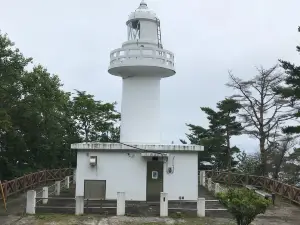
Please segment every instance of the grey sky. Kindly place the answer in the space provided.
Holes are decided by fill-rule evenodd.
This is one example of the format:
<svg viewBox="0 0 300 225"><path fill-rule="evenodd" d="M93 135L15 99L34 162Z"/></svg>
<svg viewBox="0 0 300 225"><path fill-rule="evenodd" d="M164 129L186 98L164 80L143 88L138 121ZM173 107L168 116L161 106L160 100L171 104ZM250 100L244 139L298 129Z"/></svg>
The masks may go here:
<svg viewBox="0 0 300 225"><path fill-rule="evenodd" d="M271 67L280 58L299 63L299 56L295 50L295 46L299 43L300 37L296 29L300 23L300 0L205 0L147 0L149 7L155 11L161 20L162 30L162 41L165 48L174 52L175 56L177 72L175 76L162 80L161 97L162 138L165 143L178 142L178 138L185 138L186 127L184 123L192 123L207 126L205 115L200 112L199 106L208 106L213 107L226 96L230 95L231 90L224 86L228 79L227 71L231 69L235 75L247 79L255 73L255 66ZM75 89L84 90L95 95L98 100L121 102L121 79L108 74L109 52L114 49L119 48L126 39L127 30L125 25L128 15L138 7L140 0L47 0L18 0L0 0L0 28L3 33L7 33L25 55L33 57L35 62L43 65L52 73L58 74L64 84L64 89L68 91ZM244 137L234 138L236 144L243 149L249 151L257 150L256 141Z"/></svg>

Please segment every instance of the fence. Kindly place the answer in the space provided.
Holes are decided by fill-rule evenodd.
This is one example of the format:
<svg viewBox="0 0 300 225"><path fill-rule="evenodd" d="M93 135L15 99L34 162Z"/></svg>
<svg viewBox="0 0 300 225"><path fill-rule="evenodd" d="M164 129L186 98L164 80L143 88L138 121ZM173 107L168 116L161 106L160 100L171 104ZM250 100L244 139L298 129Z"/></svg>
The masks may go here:
<svg viewBox="0 0 300 225"><path fill-rule="evenodd" d="M211 178L213 182L223 183L227 183L229 177L230 175L230 181L232 185L240 186L251 185L255 187L263 189L270 192L275 193L295 203L300 204L300 188L291 185L285 184L281 182L267 177L251 175L247 174L232 173L217 171L205 171L205 174L206 178Z"/></svg>
<svg viewBox="0 0 300 225"><path fill-rule="evenodd" d="M66 190L70 188L70 185L73 181L73 176L67 176L63 179L55 182L53 185L49 186L44 186L41 191L36 192L35 190L31 190L27 191L26 206L26 213L33 214L35 214L37 208L54 208L50 206L42 206L46 204L47 204L49 200L53 200L58 199L63 201L71 199L62 198L56 197L60 195L62 190L66 189ZM55 197L48 197L50 196L57 196Z"/></svg>
<svg viewBox="0 0 300 225"><path fill-rule="evenodd" d="M73 175L73 169L71 168L61 168L63 169L59 169L45 170L29 174L23 176L15 179L14 180L6 181L2 182L2 185L4 193L4 197L6 198L13 195L17 194L21 192L24 192L30 189L32 189L48 182L51 181L61 180L62 179L69 175ZM0 199L2 199L1 195Z"/></svg>
<svg viewBox="0 0 300 225"><path fill-rule="evenodd" d="M49 197L48 194L49 187L44 187L43 191L37 192L34 190L30 190L27 192L26 213L29 214L36 214L36 209L61 209L59 210L71 209L76 215L80 215L84 214L84 208L97 208L114 209L117 216L125 216L125 211L129 206L127 203L131 202L125 199L125 192L118 192L117 195L116 204L109 206L105 206L103 205L95 207L86 207L84 203L86 199L82 196L77 196L74 198L63 198L58 197L60 194L60 183L69 183L69 178L66 177L66 180L60 181L55 182L55 190L53 194L57 196L53 197ZM188 202L192 202L196 203L196 207L182 208L178 207L174 208L169 206L168 193L161 193L160 197L159 208L159 213L161 217L167 217L170 210L185 210L197 212L196 213L198 217L205 217L205 210L206 212L205 204L206 200L203 198L199 198L194 201L185 201ZM53 206L47 202L52 200L63 200L61 201L70 200L74 203L72 204L63 205L59 205ZM42 197L37 197L38 195L42 195ZM64 188L68 189L68 185Z"/></svg>

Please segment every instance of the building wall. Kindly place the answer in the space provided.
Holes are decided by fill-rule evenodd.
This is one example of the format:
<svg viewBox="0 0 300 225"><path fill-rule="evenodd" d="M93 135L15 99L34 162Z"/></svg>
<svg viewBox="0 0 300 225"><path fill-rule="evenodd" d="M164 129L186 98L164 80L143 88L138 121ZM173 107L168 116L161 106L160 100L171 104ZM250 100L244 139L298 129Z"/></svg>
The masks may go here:
<svg viewBox="0 0 300 225"><path fill-rule="evenodd" d="M97 168L90 167L88 153L79 151L77 155L76 188L76 196L84 196L84 180L106 180L106 199L116 199L117 192L125 192L126 199L129 200L146 201L146 176L147 160L138 153L130 153L129 157L127 153L115 152L89 152L90 156L97 156ZM168 162L164 164L164 192L167 192L169 196L169 200L178 200L180 196L184 196L184 200L196 200L198 196L198 192L197 157L198 155L196 151L195 153L170 153ZM174 160L174 174L167 174L167 168L173 166L173 158Z"/></svg>
<svg viewBox="0 0 300 225"><path fill-rule="evenodd" d="M97 168L90 167L89 162L89 157L86 152L78 152L77 157L76 187L76 196L84 196L84 180L106 180L106 199L116 199L117 192L126 192L126 199L133 199L142 201L146 199L146 192L145 194L146 186L145 178L146 174L146 169L144 160L141 158L140 154L136 154L135 157L131 158L126 153L122 153L98 152L90 152L90 156L97 156Z"/></svg>
<svg viewBox="0 0 300 225"><path fill-rule="evenodd" d="M126 143L152 143L156 144L160 142L160 77L153 74L153 76L142 76L135 76L124 79L123 80L122 98L121 113L122 117L121 124L120 137L120 141Z"/></svg>
<svg viewBox="0 0 300 225"><path fill-rule="evenodd" d="M167 174L165 169L164 180L164 191L168 193L169 200L179 200L179 196L184 196L184 200L196 200L198 197L198 153L197 152L193 153L171 153L169 157L168 166L173 166L172 165L173 158L175 155L174 162L174 174ZM168 167L165 163L165 168Z"/></svg>

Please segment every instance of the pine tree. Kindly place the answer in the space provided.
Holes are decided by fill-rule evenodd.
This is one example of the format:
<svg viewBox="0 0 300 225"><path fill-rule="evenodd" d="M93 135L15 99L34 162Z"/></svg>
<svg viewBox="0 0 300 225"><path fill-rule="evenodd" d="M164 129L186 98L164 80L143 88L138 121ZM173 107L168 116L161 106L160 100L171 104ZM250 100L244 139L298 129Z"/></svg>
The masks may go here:
<svg viewBox="0 0 300 225"><path fill-rule="evenodd" d="M195 125L191 124L187 124L191 133L186 135L192 144L198 144L204 146L204 152L199 153L199 161L207 161L213 163L215 169L226 169L231 170L231 167L236 165L237 162L233 160L233 155L239 152L239 149L235 146L232 147L230 141L231 137L237 135L241 135L242 127L240 122L236 121L236 115L241 107L241 105L236 101L232 99L225 99L217 104L217 110L214 110L208 107L201 107L201 109L207 116L209 122L209 126L207 129L200 126Z"/></svg>
<svg viewBox="0 0 300 225"><path fill-rule="evenodd" d="M286 75L285 82L286 86L285 87L281 87L277 89L277 93L283 98L289 100L290 104L291 107L295 109L294 114L295 119L300 118L300 112L299 108L300 102L300 66L297 66L290 62L285 61L283 60L279 60L282 68L285 70ZM292 134L299 134L300 132L300 128L299 124L294 126L289 126L284 129L284 132ZM300 46L296 46L296 50L300 53ZM298 28L298 32L300 32L300 25Z"/></svg>

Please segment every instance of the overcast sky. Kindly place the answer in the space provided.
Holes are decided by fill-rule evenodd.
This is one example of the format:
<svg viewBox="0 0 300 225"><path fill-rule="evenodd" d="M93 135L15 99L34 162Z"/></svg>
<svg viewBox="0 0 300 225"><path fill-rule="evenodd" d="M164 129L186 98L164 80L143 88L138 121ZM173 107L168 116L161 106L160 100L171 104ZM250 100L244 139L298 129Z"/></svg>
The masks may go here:
<svg viewBox="0 0 300 225"><path fill-rule="evenodd" d="M206 106L215 107L216 103L231 94L231 90L224 86L228 79L227 70L232 70L235 75L245 79L249 78L255 74L255 66L263 66L267 68L276 64L279 58L291 61L299 64L299 56L295 50L295 46L300 43L300 36L296 29L300 23L300 0L205 0L148 0L148 6L155 11L161 20L162 32L162 41L165 48L175 53L177 74L173 77L162 80L161 97L162 138L164 143L178 142L178 138L184 138L187 131L186 123L191 123L206 126L207 122L205 115L200 110L199 106ZM125 23L129 14L138 7L141 0L0 0L0 28L3 33L8 33L9 37L26 56L33 57L36 64L40 63L52 73L58 74L64 84L64 89L68 91L75 89L84 90L96 96L97 100L121 102L121 79L108 74L109 56L110 51L120 47L127 37ZM258 149L255 141L246 137L234 138L234 142L243 150L254 151Z"/></svg>

